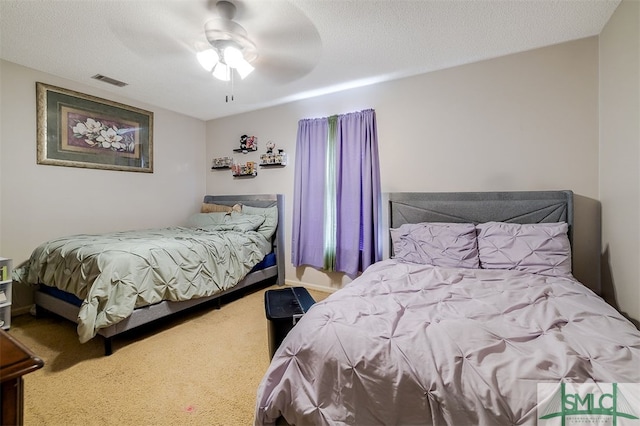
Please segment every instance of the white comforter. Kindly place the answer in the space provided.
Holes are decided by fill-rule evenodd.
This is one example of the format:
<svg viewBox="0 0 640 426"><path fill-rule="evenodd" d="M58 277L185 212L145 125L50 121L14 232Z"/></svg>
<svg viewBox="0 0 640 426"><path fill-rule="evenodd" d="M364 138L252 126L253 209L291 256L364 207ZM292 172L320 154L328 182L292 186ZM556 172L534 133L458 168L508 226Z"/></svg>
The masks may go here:
<svg viewBox="0 0 640 426"><path fill-rule="evenodd" d="M640 383L640 332L614 309L574 279L548 277L517 271L443 268L386 260L369 267L361 277L311 308L283 341L258 389L255 425L270 425L281 415L291 424L302 425L341 424L364 425L390 425L433 424L462 425L535 424L540 415L537 408L537 384L567 382Z"/></svg>

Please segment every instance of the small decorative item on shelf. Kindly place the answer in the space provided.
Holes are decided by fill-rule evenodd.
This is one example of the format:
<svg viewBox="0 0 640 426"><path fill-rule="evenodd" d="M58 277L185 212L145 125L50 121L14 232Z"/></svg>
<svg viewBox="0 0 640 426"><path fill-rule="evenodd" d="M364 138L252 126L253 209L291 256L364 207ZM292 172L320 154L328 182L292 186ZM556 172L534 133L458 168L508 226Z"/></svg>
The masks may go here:
<svg viewBox="0 0 640 426"><path fill-rule="evenodd" d="M231 167L233 162L233 161L231 157L217 157L219 158L214 158L212 164L212 169L227 169Z"/></svg>
<svg viewBox="0 0 640 426"><path fill-rule="evenodd" d="M235 152L241 152L246 153L250 151L256 151L258 148L258 139L256 136L252 136L242 135L240 138L240 148L232 150Z"/></svg>
<svg viewBox="0 0 640 426"><path fill-rule="evenodd" d="M267 154L272 154L275 147L275 143L271 140L267 142L266 146L267 152L266 150Z"/></svg>
<svg viewBox="0 0 640 426"><path fill-rule="evenodd" d="M285 166L287 163L287 155L283 149L279 149L277 153L274 152L263 154L260 157L261 163L260 161L260 166L266 167L269 166Z"/></svg>
<svg viewBox="0 0 640 426"><path fill-rule="evenodd" d="M250 161L244 164L240 163L234 163L231 168L232 169L232 173L234 177L250 176L257 176L257 170L255 166L255 162Z"/></svg>

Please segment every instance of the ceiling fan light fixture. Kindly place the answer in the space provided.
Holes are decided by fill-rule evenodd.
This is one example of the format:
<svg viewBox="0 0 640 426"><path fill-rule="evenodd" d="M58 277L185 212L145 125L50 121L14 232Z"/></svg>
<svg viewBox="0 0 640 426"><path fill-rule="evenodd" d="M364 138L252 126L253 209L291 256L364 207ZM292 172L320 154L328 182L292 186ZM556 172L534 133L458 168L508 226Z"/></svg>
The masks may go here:
<svg viewBox="0 0 640 426"><path fill-rule="evenodd" d="M240 75L241 79L243 79L249 75L254 69L254 67L249 63L243 59L242 60L235 68L239 75Z"/></svg>
<svg viewBox="0 0 640 426"><path fill-rule="evenodd" d="M221 62L218 62L215 66L213 70L212 75L216 78L223 81L229 81L230 79L230 68L225 64Z"/></svg>
<svg viewBox="0 0 640 426"><path fill-rule="evenodd" d="M224 49L223 54L224 60L227 65L233 68L237 68L237 67L241 61L244 61L244 59L241 51L235 47L229 46Z"/></svg>
<svg viewBox="0 0 640 426"><path fill-rule="evenodd" d="M233 46L229 46L224 49L223 53L224 61L228 66L236 70L242 79L249 75L254 69L254 68L249 62L244 59L243 54L239 49Z"/></svg>
<svg viewBox="0 0 640 426"><path fill-rule="evenodd" d="M197 59L203 68L211 73L215 66L220 60L218 53L213 49L207 49L197 53Z"/></svg>

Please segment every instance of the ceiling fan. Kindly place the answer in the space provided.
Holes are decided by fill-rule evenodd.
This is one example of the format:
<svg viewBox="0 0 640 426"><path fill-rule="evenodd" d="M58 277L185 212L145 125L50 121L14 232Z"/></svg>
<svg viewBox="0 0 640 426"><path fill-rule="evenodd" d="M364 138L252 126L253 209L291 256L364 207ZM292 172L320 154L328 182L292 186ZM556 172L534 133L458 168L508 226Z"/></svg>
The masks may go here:
<svg viewBox="0 0 640 426"><path fill-rule="evenodd" d="M205 36L210 46L203 50L198 51L197 58L202 67L220 80L227 81L233 78L233 72L236 71L243 80L248 75L255 69L251 64L257 57L256 45L248 38L248 34L244 27L233 20L236 12L236 6L229 1L221 0L216 3L218 17L208 20L205 25Z"/></svg>
<svg viewBox="0 0 640 426"><path fill-rule="evenodd" d="M311 71L319 60L321 48L320 37L314 25L308 19L292 2L278 1L251 0L239 1L218 0L212 8L216 15L204 23L204 40L200 40L196 47L196 56L201 66L219 80L233 82L235 74L243 80L256 69L256 74L272 82L289 82L301 77ZM249 30L235 20L239 8L241 21Z"/></svg>

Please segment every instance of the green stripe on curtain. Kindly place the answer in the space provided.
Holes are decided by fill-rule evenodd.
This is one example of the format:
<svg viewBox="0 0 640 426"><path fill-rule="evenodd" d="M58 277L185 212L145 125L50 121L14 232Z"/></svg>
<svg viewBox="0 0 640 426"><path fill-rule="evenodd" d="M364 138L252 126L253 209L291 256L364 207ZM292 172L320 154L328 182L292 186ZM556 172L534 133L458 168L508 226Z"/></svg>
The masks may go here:
<svg viewBox="0 0 640 426"><path fill-rule="evenodd" d="M336 148L337 116L332 116L328 118L328 130L326 160L325 185L325 205L324 238L324 269L330 271L335 271L336 261L337 221L337 196L336 163Z"/></svg>

